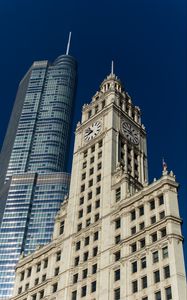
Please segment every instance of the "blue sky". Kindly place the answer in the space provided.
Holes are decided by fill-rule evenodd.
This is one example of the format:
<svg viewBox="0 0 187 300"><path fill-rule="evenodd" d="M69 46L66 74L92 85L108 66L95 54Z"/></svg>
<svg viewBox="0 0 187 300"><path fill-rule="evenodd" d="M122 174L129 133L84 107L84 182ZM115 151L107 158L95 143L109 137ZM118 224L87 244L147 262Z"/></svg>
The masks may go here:
<svg viewBox="0 0 187 300"><path fill-rule="evenodd" d="M149 177L151 182L154 177L160 178L162 169L162 156L166 161L169 169L173 170L180 185L179 194L180 213L183 220L183 234L187 240L187 192L186 188L187 168L187 133L186 100L187 96L186 79L186 26L185 22L186 8L184 0L110 0L96 1L30 0L2 0L0 6L0 39L1 43L0 52L1 56L0 89L0 120L1 125L0 138L0 144L2 144L19 82L33 61L47 59L52 61L59 55L64 53L69 31L72 31L72 43L70 53L75 56L78 62L79 76L77 95L75 106L74 126L80 118L82 104L90 102L91 98L98 88L101 82L110 71L111 60L114 60L115 72L123 82L126 90L131 96L134 103L142 109L142 118L147 130L148 146ZM185 249L187 253L187 246L185 241Z"/></svg>

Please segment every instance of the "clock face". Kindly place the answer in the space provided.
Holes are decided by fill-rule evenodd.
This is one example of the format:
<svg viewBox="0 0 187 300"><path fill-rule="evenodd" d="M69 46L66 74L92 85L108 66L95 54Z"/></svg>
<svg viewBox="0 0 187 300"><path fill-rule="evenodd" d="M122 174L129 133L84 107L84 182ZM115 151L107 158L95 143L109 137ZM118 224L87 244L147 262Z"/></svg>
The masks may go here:
<svg viewBox="0 0 187 300"><path fill-rule="evenodd" d="M96 135L100 132L101 128L101 124L98 120L97 122L95 122L90 126L86 129L85 128L84 137L85 141L89 141L96 137Z"/></svg>
<svg viewBox="0 0 187 300"><path fill-rule="evenodd" d="M131 142L137 145L138 143L139 145L139 141L140 139L138 131L135 130L131 124L126 122L122 122L122 132L123 132L125 137Z"/></svg>

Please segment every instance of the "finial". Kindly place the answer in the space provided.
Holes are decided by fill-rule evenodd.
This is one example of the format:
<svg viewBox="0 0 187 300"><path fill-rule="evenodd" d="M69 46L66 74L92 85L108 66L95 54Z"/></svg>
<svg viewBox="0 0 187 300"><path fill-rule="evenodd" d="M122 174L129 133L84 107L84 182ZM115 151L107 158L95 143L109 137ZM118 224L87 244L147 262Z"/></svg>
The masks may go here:
<svg viewBox="0 0 187 300"><path fill-rule="evenodd" d="M69 55L69 51L71 39L71 33L70 31L69 35L67 47L66 51L66 55Z"/></svg>
<svg viewBox="0 0 187 300"><path fill-rule="evenodd" d="M168 173L167 169L167 165L163 157L162 162L162 166L163 168L162 173L163 175L167 175Z"/></svg>
<svg viewBox="0 0 187 300"><path fill-rule="evenodd" d="M114 75L114 61L112 59L111 66L111 75Z"/></svg>

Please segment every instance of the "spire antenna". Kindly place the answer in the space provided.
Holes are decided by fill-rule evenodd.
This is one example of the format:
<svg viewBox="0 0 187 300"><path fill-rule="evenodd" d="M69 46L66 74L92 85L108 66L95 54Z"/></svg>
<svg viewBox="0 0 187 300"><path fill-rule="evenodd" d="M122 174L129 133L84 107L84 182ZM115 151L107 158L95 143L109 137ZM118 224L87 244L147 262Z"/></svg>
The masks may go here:
<svg viewBox="0 0 187 300"><path fill-rule="evenodd" d="M111 66L111 75L114 75L114 61L112 59Z"/></svg>
<svg viewBox="0 0 187 300"><path fill-rule="evenodd" d="M69 52L71 40L71 33L70 31L69 35L67 47L66 51L66 55L69 55Z"/></svg>

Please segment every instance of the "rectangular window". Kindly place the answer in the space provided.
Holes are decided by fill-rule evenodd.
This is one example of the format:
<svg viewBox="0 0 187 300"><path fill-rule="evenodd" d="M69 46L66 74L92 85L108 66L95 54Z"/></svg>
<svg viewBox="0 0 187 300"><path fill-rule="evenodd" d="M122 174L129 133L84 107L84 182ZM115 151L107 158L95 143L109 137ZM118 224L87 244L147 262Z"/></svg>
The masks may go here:
<svg viewBox="0 0 187 300"><path fill-rule="evenodd" d="M91 293L95 292L96 290L96 281L93 281L91 284Z"/></svg>
<svg viewBox="0 0 187 300"><path fill-rule="evenodd" d="M44 269L47 268L48 264L48 259L45 259L44 262Z"/></svg>
<svg viewBox="0 0 187 300"><path fill-rule="evenodd" d="M153 263L155 263L159 261L159 258L158 251L156 251L152 253Z"/></svg>
<svg viewBox="0 0 187 300"><path fill-rule="evenodd" d="M77 300L77 291L76 290L72 292L72 295L71 300Z"/></svg>
<svg viewBox="0 0 187 300"><path fill-rule="evenodd" d="M97 231L95 232L94 233L93 239L94 241L98 240L99 234L99 232Z"/></svg>
<svg viewBox="0 0 187 300"><path fill-rule="evenodd" d="M102 152L101 150L98 154L98 158L99 160L102 156Z"/></svg>
<svg viewBox="0 0 187 300"><path fill-rule="evenodd" d="M150 207L150 211L151 210L155 209L155 200L154 199L149 202Z"/></svg>
<svg viewBox="0 0 187 300"><path fill-rule="evenodd" d="M37 294L35 294L31 296L32 298L32 300L36 300Z"/></svg>
<svg viewBox="0 0 187 300"><path fill-rule="evenodd" d="M88 195L88 200L92 199L92 192L89 192Z"/></svg>
<svg viewBox="0 0 187 300"><path fill-rule="evenodd" d="M56 261L60 261L61 257L61 251L58 251L56 254Z"/></svg>
<svg viewBox="0 0 187 300"><path fill-rule="evenodd" d="M139 207L139 216L145 215L144 214L144 206L143 205Z"/></svg>
<svg viewBox="0 0 187 300"><path fill-rule="evenodd" d="M131 264L132 269L132 273L136 273L137 271L137 261L133 262Z"/></svg>
<svg viewBox="0 0 187 300"><path fill-rule="evenodd" d="M100 194L101 190L101 187L100 186L96 188L96 195Z"/></svg>
<svg viewBox="0 0 187 300"><path fill-rule="evenodd" d="M55 267L54 276L57 276L59 274L59 270L60 270L58 266L56 269Z"/></svg>
<svg viewBox="0 0 187 300"><path fill-rule="evenodd" d="M25 275L24 271L20 273L20 281L23 281L24 277L24 273Z"/></svg>
<svg viewBox="0 0 187 300"><path fill-rule="evenodd" d="M87 161L83 162L82 168L85 169L87 166Z"/></svg>
<svg viewBox="0 0 187 300"><path fill-rule="evenodd" d="M42 299L44 296L44 290L41 290L39 293L39 299Z"/></svg>
<svg viewBox="0 0 187 300"><path fill-rule="evenodd" d="M46 279L46 274L43 274L42 277L42 281L43 283Z"/></svg>
<svg viewBox="0 0 187 300"><path fill-rule="evenodd" d="M99 219L99 213L97 213L94 218L94 220L96 223Z"/></svg>
<svg viewBox="0 0 187 300"><path fill-rule="evenodd" d="M81 197L79 201L79 203L81 206L84 202L84 197Z"/></svg>
<svg viewBox="0 0 187 300"><path fill-rule="evenodd" d="M136 226L135 226L131 228L131 235L135 234L136 232Z"/></svg>
<svg viewBox="0 0 187 300"><path fill-rule="evenodd" d="M100 199L98 199L97 201L96 199L95 206L96 209L100 207Z"/></svg>
<svg viewBox="0 0 187 300"><path fill-rule="evenodd" d="M80 231L82 228L82 223L79 223L77 226L77 231Z"/></svg>
<svg viewBox="0 0 187 300"><path fill-rule="evenodd" d="M25 290L26 292L29 288L29 284L28 282L25 286Z"/></svg>
<svg viewBox="0 0 187 300"><path fill-rule="evenodd" d="M162 253L163 259L167 258L168 256L168 248L166 245L163 249L162 247Z"/></svg>
<svg viewBox="0 0 187 300"><path fill-rule="evenodd" d="M86 158L88 153L88 151L86 149L83 153L83 157Z"/></svg>
<svg viewBox="0 0 187 300"><path fill-rule="evenodd" d="M82 175L82 179L83 181L86 177L86 173L83 173Z"/></svg>
<svg viewBox="0 0 187 300"><path fill-rule="evenodd" d="M96 256L97 256L98 251L98 247L97 246L93 248L93 257Z"/></svg>
<svg viewBox="0 0 187 300"><path fill-rule="evenodd" d="M81 243L79 240L78 242L76 242L75 248L77 252L80 248L81 244Z"/></svg>
<svg viewBox="0 0 187 300"><path fill-rule="evenodd" d="M38 286L39 280L39 278L36 278L34 282L35 287L37 284Z"/></svg>
<svg viewBox="0 0 187 300"><path fill-rule="evenodd" d="M93 185L93 179L91 179L90 181L89 179L88 187L92 187Z"/></svg>
<svg viewBox="0 0 187 300"><path fill-rule="evenodd" d="M94 172L94 168L92 168L94 167L90 168L89 173L89 175L92 175Z"/></svg>
<svg viewBox="0 0 187 300"><path fill-rule="evenodd" d="M87 206L87 213L90 213L91 211L91 204Z"/></svg>
<svg viewBox="0 0 187 300"><path fill-rule="evenodd" d="M74 266L78 266L79 262L79 256L77 256L76 258L75 256L74 262Z"/></svg>
<svg viewBox="0 0 187 300"><path fill-rule="evenodd" d="M132 221L136 219L136 214L135 210L133 210L130 212L131 216L131 221Z"/></svg>
<svg viewBox="0 0 187 300"><path fill-rule="evenodd" d="M172 298L172 294L171 287L167 287L165 290L166 298L166 300L171 300Z"/></svg>
<svg viewBox="0 0 187 300"><path fill-rule="evenodd" d="M88 269L87 268L83 270L82 273L82 277L83 279L87 278L88 273Z"/></svg>
<svg viewBox="0 0 187 300"><path fill-rule="evenodd" d="M161 292L159 291L155 293L155 300L161 300Z"/></svg>
<svg viewBox="0 0 187 300"><path fill-rule="evenodd" d="M144 238L139 241L140 243L140 248L144 248L146 243L145 242L145 238Z"/></svg>
<svg viewBox="0 0 187 300"><path fill-rule="evenodd" d="M89 252L88 251L84 253L83 256L83 261L87 261L88 259Z"/></svg>
<svg viewBox="0 0 187 300"><path fill-rule="evenodd" d="M78 273L77 273L73 275L73 284L77 283L78 281Z"/></svg>
<svg viewBox="0 0 187 300"><path fill-rule="evenodd" d="M117 229L121 227L121 219L119 218L115 220L115 229Z"/></svg>
<svg viewBox="0 0 187 300"><path fill-rule="evenodd" d="M27 269L27 277L30 277L31 275L32 268L31 267Z"/></svg>
<svg viewBox="0 0 187 300"><path fill-rule="evenodd" d="M142 285L142 289L147 288L147 276L145 276L141 278Z"/></svg>
<svg viewBox="0 0 187 300"><path fill-rule="evenodd" d="M141 268L143 269L147 267L146 258L147 257L143 257L142 259L141 257Z"/></svg>
<svg viewBox="0 0 187 300"><path fill-rule="evenodd" d="M165 216L165 211L163 211L159 213L160 219L163 219Z"/></svg>
<svg viewBox="0 0 187 300"><path fill-rule="evenodd" d="M91 152L92 154L95 150L95 146L94 144L91 148Z"/></svg>
<svg viewBox="0 0 187 300"><path fill-rule="evenodd" d="M170 277L170 270L169 266L170 265L164 267L164 278L166 279Z"/></svg>
<svg viewBox="0 0 187 300"><path fill-rule="evenodd" d="M81 184L80 192L86 191L85 190L85 184L83 184L82 186Z"/></svg>
<svg viewBox="0 0 187 300"><path fill-rule="evenodd" d="M97 166L97 170L100 170L102 167L102 163L100 162Z"/></svg>
<svg viewBox="0 0 187 300"><path fill-rule="evenodd" d="M81 297L85 297L87 292L87 286L83 286L81 289Z"/></svg>
<svg viewBox="0 0 187 300"><path fill-rule="evenodd" d="M121 187L120 187L116 189L115 194L115 198L116 202L120 200L121 198Z"/></svg>
<svg viewBox="0 0 187 300"><path fill-rule="evenodd" d="M90 218L86 220L86 227L88 227L91 223L91 218Z"/></svg>
<svg viewBox="0 0 187 300"><path fill-rule="evenodd" d="M151 219L151 224L157 223L156 222L156 216L152 216Z"/></svg>
<svg viewBox="0 0 187 300"><path fill-rule="evenodd" d="M116 235L118 236L115 236L115 244L119 244L121 240L121 236L120 235Z"/></svg>
<svg viewBox="0 0 187 300"><path fill-rule="evenodd" d="M131 251L132 253L136 251L137 249L136 243L133 243L131 246Z"/></svg>
<svg viewBox="0 0 187 300"><path fill-rule="evenodd" d="M83 209L81 209L78 213L78 218L82 218L83 216Z"/></svg>
<svg viewBox="0 0 187 300"><path fill-rule="evenodd" d="M114 253L114 260L116 261L120 260L121 256L121 255L120 251L118 251Z"/></svg>
<svg viewBox="0 0 187 300"><path fill-rule="evenodd" d="M163 205L164 203L164 199L162 194L160 197L159 195L159 205Z"/></svg>
<svg viewBox="0 0 187 300"><path fill-rule="evenodd" d="M100 182L101 180L101 174L97 175L97 182Z"/></svg>
<svg viewBox="0 0 187 300"><path fill-rule="evenodd" d="M38 263L36 268L36 272L39 272L41 269L41 263Z"/></svg>
<svg viewBox="0 0 187 300"><path fill-rule="evenodd" d="M155 283L160 282L160 274L159 270L158 270L154 272L154 281Z"/></svg>
<svg viewBox="0 0 187 300"><path fill-rule="evenodd" d="M120 280L120 269L116 270L114 272L114 281L116 281Z"/></svg>
<svg viewBox="0 0 187 300"><path fill-rule="evenodd" d="M88 235L85 239L84 244L85 246L89 245L89 241L90 239Z"/></svg>
<svg viewBox="0 0 187 300"><path fill-rule="evenodd" d="M114 290L114 300L120 300L120 288L118 288Z"/></svg>
<svg viewBox="0 0 187 300"><path fill-rule="evenodd" d="M97 264L94 264L92 267L92 274L95 274L97 271Z"/></svg>
<svg viewBox="0 0 187 300"><path fill-rule="evenodd" d="M142 230L145 228L145 223L143 222L142 221L139 225L139 229Z"/></svg>
<svg viewBox="0 0 187 300"><path fill-rule="evenodd" d="M58 287L58 283L56 283L52 285L52 292L55 293L57 291Z"/></svg>
<svg viewBox="0 0 187 300"><path fill-rule="evenodd" d="M94 157L93 155L90 159L90 163L91 165L94 161Z"/></svg>
<svg viewBox="0 0 187 300"><path fill-rule="evenodd" d="M18 290L18 294L21 294L22 292L22 287L19 287Z"/></svg>
<svg viewBox="0 0 187 300"><path fill-rule="evenodd" d="M157 240L157 232L156 232L151 235L152 241L152 242L156 242Z"/></svg>
<svg viewBox="0 0 187 300"><path fill-rule="evenodd" d="M160 230L161 234L161 238L165 237L166 235L166 228L164 228Z"/></svg>
<svg viewBox="0 0 187 300"><path fill-rule="evenodd" d="M136 280L132 282L132 293L136 293L138 290L138 284L137 280Z"/></svg>

